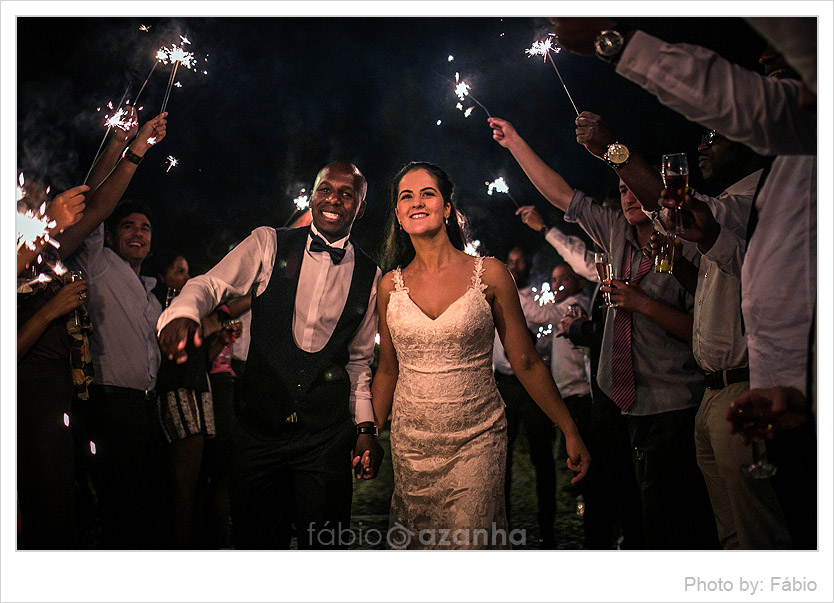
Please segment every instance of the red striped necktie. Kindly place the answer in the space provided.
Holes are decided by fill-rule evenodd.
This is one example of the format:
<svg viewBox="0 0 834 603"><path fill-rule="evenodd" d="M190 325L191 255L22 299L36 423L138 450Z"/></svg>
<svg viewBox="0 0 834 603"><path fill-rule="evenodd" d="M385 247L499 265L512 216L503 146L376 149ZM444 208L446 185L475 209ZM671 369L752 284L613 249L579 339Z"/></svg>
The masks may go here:
<svg viewBox="0 0 834 603"><path fill-rule="evenodd" d="M636 399L636 392L634 376L631 344L632 322L632 313L617 307L614 318L611 367L612 373L612 401L624 412L628 412ZM631 243L627 242L624 254L622 274L624 279L635 286L648 273L652 265L652 259L644 255L634 279L630 278L632 247Z"/></svg>

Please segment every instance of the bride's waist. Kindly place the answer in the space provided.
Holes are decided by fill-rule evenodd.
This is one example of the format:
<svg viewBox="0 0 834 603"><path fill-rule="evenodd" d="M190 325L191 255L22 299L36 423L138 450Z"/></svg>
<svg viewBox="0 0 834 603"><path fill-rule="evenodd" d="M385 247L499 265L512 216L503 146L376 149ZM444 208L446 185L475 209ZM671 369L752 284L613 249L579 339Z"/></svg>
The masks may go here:
<svg viewBox="0 0 834 603"><path fill-rule="evenodd" d="M495 384L494 375L491 365L486 366L451 368L435 371L422 369L416 370L401 365L397 385L397 393L402 397L432 401L461 401L480 398L497 391Z"/></svg>

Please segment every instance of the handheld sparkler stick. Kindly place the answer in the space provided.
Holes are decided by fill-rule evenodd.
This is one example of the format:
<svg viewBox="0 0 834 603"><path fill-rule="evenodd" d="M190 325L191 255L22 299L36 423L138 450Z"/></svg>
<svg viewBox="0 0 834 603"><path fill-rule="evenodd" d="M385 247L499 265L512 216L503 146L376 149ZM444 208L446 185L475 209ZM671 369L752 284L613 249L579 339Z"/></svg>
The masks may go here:
<svg viewBox="0 0 834 603"><path fill-rule="evenodd" d="M156 60L153 65L148 75L142 85L136 97L133 101L133 105L137 107L138 100L142 93L152 74L160 61Z"/></svg>
<svg viewBox="0 0 834 603"><path fill-rule="evenodd" d="M563 87L576 113L577 117L579 116L579 112L575 103L562 77L560 72L551 55L550 56L549 52L547 56L556 72Z"/></svg>
<svg viewBox="0 0 834 603"><path fill-rule="evenodd" d="M535 41L531 47L525 51L528 56L542 56L544 60L549 59L575 111L577 116L579 116L579 112L555 62L552 57L551 52L555 53L559 53L561 48L553 46L553 40L550 36L543 40Z"/></svg>
<svg viewBox="0 0 834 603"><path fill-rule="evenodd" d="M176 74L177 69L181 61L176 61L174 64L165 94L162 106L160 113L164 113L166 108L167 104Z"/></svg>

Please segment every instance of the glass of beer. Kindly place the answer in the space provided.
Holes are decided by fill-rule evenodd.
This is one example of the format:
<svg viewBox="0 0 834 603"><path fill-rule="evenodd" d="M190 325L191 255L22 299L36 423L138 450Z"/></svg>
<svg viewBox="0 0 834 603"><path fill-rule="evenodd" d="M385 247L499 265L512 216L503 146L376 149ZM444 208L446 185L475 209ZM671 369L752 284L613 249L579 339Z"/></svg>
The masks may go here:
<svg viewBox="0 0 834 603"><path fill-rule="evenodd" d="M613 272L609 254L604 252L597 252L594 256L595 266L601 283L605 284L611 280L613 275ZM609 293L603 293L603 298L605 306L609 307L613 307Z"/></svg>
<svg viewBox="0 0 834 603"><path fill-rule="evenodd" d="M688 161L686 153L663 154L662 161L662 174L664 185L669 196L676 202L675 217L675 234L681 234L685 232L683 223L681 210L688 187Z"/></svg>

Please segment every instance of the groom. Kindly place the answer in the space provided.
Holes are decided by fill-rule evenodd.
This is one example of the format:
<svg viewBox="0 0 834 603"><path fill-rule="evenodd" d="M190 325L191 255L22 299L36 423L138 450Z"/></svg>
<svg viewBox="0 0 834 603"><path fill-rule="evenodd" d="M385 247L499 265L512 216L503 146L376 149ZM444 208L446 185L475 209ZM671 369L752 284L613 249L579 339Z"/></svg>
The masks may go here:
<svg viewBox="0 0 834 603"><path fill-rule="evenodd" d="M252 317L247 365L244 377L232 492L232 515L236 549L288 549L291 539L290 523L295 522L299 548L341 548L340 532L349 529L352 491L351 458L370 457L370 470L362 470L364 463L359 463L357 477L374 478L384 454L377 440L370 391L371 369L376 329L376 294L380 271L373 261L348 239L354 221L364 213L367 182L359 170L351 163L335 162L324 167L316 176L311 199L312 226L293 229L257 228L208 273L191 279L158 320L159 340L163 355L182 363L186 357L186 344L200 344L199 321L224 300L252 293Z"/></svg>

